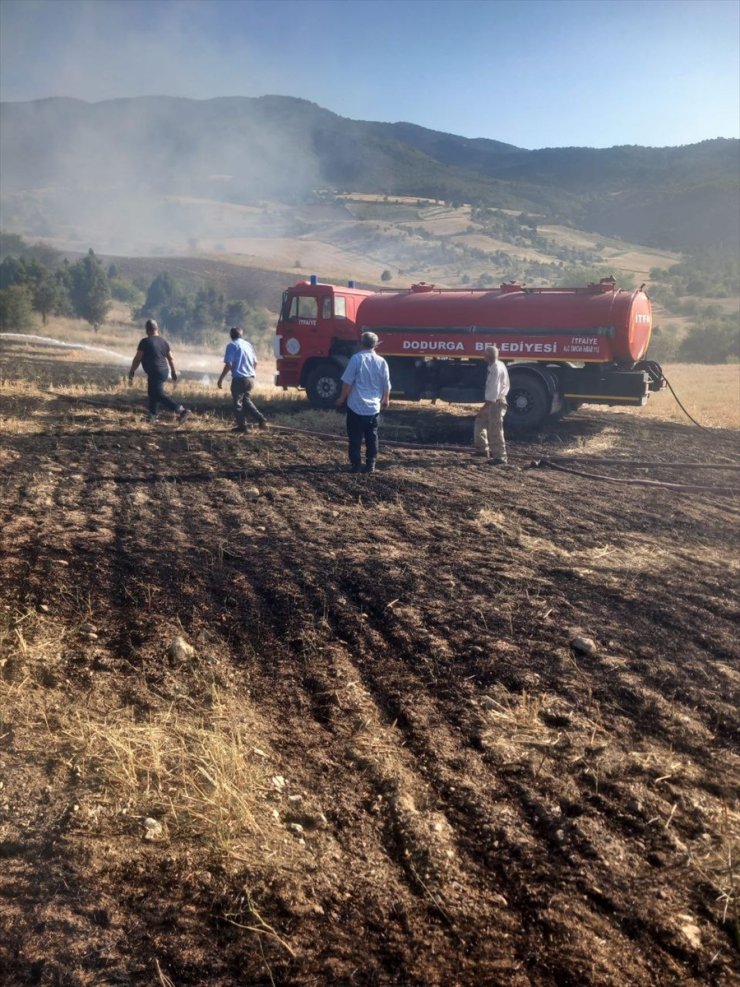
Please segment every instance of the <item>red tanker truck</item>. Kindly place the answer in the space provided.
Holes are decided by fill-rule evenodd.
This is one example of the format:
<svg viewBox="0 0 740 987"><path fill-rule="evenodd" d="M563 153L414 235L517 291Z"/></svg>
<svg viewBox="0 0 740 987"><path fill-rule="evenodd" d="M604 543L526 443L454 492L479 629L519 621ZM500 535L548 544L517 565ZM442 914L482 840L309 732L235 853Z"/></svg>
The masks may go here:
<svg viewBox="0 0 740 987"><path fill-rule="evenodd" d="M278 387L304 387L313 406L332 408L340 391L340 377L364 330L372 330L381 338L378 350L390 364L394 397L415 401L426 398L468 403L482 402L486 372L483 352L486 344L496 343L509 371L511 381L507 427L517 429L537 428L549 418L587 404L644 406L650 392L665 386L660 365L645 359L652 328L651 303L644 290L619 290L611 277L581 288L528 288L514 283L502 284L498 290L446 290L421 282L407 290L374 292L321 283L314 276L284 291L275 344Z"/></svg>

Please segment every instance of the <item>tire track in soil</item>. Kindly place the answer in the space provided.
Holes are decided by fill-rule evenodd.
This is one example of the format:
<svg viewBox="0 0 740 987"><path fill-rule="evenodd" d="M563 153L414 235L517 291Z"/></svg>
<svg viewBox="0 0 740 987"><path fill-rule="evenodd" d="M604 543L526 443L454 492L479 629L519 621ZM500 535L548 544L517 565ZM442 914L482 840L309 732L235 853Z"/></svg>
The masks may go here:
<svg viewBox="0 0 740 987"><path fill-rule="evenodd" d="M375 741L390 731L374 698L363 690L361 697L355 690L360 712L351 711L348 719L346 707L339 716L333 703L326 707L326 697L335 694L336 682L310 671L301 673L297 668L290 678L290 687L307 693L307 704L320 728L329 728L334 739L332 761L341 765L350 789L356 789L360 781L367 790L359 797L362 804L373 805L380 795L387 805L384 844L388 861L395 864L414 897L422 899L422 903L439 894L437 877L421 869L431 867L436 872L441 866L432 862L429 848L435 833L415 823L417 815L416 805L433 803L434 799L424 792L427 786L423 777L403 767L403 748L395 732L386 742L393 751L392 765L381 768L353 737L360 725L363 733L369 732ZM441 917L444 923L449 922L447 911L452 914L453 932L452 943L459 948L459 932L455 932L455 909L445 896L443 906L432 899L431 916L438 923ZM391 957L388 973L394 971L401 956ZM358 682L354 666L347 662L346 667L352 670L344 675L354 674L353 682ZM335 656L345 648L339 643L331 647ZM498 917L498 927L509 925L506 918ZM446 829L446 822L441 818L437 824ZM444 872L450 869L449 861L444 861ZM495 958L498 963L504 962L499 952ZM466 860L466 866L473 870L472 861ZM297 656L292 655L289 660L295 664Z"/></svg>
<svg viewBox="0 0 740 987"><path fill-rule="evenodd" d="M388 691L384 688L382 691L381 709L387 707L388 703ZM377 683L374 683L374 698L377 704L379 695ZM435 736L438 736L440 731L440 725L438 722L435 726ZM305 584L300 587L305 597L307 589ZM398 706L393 712L402 713L402 707ZM465 805L466 815L469 811L470 807L468 803ZM325 718L321 716L321 721L325 723ZM347 634L346 630L342 629L343 634ZM362 606L362 601L359 601L360 609Z"/></svg>
<svg viewBox="0 0 740 987"><path fill-rule="evenodd" d="M620 924L623 928L626 927L631 930L634 924L631 920L629 922L625 921L625 916L621 916ZM680 955L684 955L685 951L679 950ZM362 606L362 602L360 599L359 604L360 608ZM439 732L439 728L437 725L436 730L437 734ZM387 703L387 692L385 696L385 700ZM346 634L346 630L343 632ZM675 945L673 948L675 949ZM396 710L399 711L401 710ZM614 909L609 909L612 910Z"/></svg>
<svg viewBox="0 0 740 987"><path fill-rule="evenodd" d="M284 640L293 633L291 625L284 620L287 615L295 616L291 612L294 601L305 599L308 589L305 579L298 585L283 579L277 597L272 587L263 590L265 596L270 596L270 614L275 641ZM331 719L324 710L318 712L316 700L317 685L320 693L319 702L323 702L323 695L330 692L325 681L309 673L303 676L303 682L296 683L308 694L308 700L317 721L323 727L328 726ZM408 832L409 827L408 818L402 823L395 816L392 828L392 841L397 842L399 833ZM269 559L263 568L263 572L282 571L279 559ZM389 783L386 778L374 783L375 790L379 784L383 792L387 792ZM409 862L401 858L400 865L408 880L409 872ZM413 889L415 893L419 892L420 881L417 875L413 880ZM293 568L301 569L300 560L292 559ZM307 540L299 531L300 544L305 544ZM291 536L285 544L294 545L294 540ZM299 615L301 627L306 615ZM291 685L295 682L298 676L292 675ZM289 660L294 663L296 656L290 655ZM271 667L270 672L271 680L274 671ZM391 852L391 860L395 855ZM388 849L393 850L392 844Z"/></svg>
<svg viewBox="0 0 740 987"><path fill-rule="evenodd" d="M435 781L435 793L445 805L443 812L456 824L457 844L467 843L467 858L483 858L486 872L498 874L497 886L505 890L509 906L517 910L519 921L529 939L527 947L520 952L520 959L534 972L547 952L545 931L559 921L567 928L568 922L543 916L545 889L551 887L554 875L549 864L549 855L562 852L552 833L558 822L553 816L551 804L535 799L523 785L512 784L508 774L493 787L490 776L486 779L487 805L471 796L470 783L460 788L458 774L474 779L476 773L469 757L460 764L460 754L450 768L440 750L449 746L441 739L457 717L449 717L450 722L428 721L426 717L419 723L409 715L402 693L398 696L387 686L388 668L385 664L382 685L363 668L357 667L379 706L398 723L407 744L420 758ZM594 950L606 936L613 942L621 933L624 947L631 948L638 937L646 947L650 945L649 931L641 928L639 937L633 935L634 923L629 914L619 914L610 901L606 909L602 900L591 894L603 915L585 914L580 919L580 935L585 937L590 933ZM523 835L514 841L510 829L492 825L492 820L501 818L501 805L511 808L513 800L515 817L506 824ZM600 875L580 880L575 877L573 893L583 894L607 876L606 863ZM573 870L583 863L583 857L595 856L581 839L580 856L570 862ZM488 848L481 839L480 831L491 831L494 838ZM584 944L580 959L585 964L591 954ZM492 789L499 791L499 803L490 804ZM569 956L568 968L572 971L579 957ZM637 963L632 975L644 974ZM543 845L533 846L537 836L542 837ZM470 825L472 819L478 823L477 829ZM375 641L374 654L380 650Z"/></svg>

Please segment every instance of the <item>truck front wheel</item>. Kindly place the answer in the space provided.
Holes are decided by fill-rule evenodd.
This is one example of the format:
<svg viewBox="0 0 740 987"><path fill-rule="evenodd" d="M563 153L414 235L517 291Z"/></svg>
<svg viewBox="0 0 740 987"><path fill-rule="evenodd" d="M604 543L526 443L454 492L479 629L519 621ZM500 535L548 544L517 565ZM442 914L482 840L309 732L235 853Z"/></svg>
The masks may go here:
<svg viewBox="0 0 740 987"><path fill-rule="evenodd" d="M545 385L533 374L511 372L510 389L507 399L508 409L505 421L508 428L513 431L524 431L539 428L544 422L549 410L549 401Z"/></svg>
<svg viewBox="0 0 740 987"><path fill-rule="evenodd" d="M325 408L334 407L341 392L340 370L335 364L326 362L320 364L310 371L306 380L306 391L310 402L314 407Z"/></svg>

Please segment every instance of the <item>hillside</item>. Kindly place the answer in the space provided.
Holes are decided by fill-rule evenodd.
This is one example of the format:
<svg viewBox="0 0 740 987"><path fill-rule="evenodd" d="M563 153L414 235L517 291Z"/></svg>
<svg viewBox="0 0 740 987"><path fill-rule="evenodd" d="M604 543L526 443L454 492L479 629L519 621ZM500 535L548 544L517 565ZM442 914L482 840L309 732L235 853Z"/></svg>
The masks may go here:
<svg viewBox="0 0 740 987"><path fill-rule="evenodd" d="M602 237L561 226L524 227L514 213L478 214L469 206L454 207L429 201L396 197L390 198L354 193L329 202L288 206L272 202L258 207L224 206L211 200L188 200L180 202L198 228L211 229L214 235L191 239L190 246L182 245L190 257L115 258L116 265L126 278L151 277L160 270L168 270L174 277L202 277L219 284L234 297L246 297L275 311L282 288L314 272L324 279L340 283L352 277L364 286L396 285L405 287L417 280L433 281L445 286L482 285L511 280L550 284L563 279L564 271L574 266L600 267L636 284L648 280L650 268L665 268L679 260L675 254Z"/></svg>
<svg viewBox="0 0 740 987"><path fill-rule="evenodd" d="M717 140L680 148L617 147L608 149L568 148L529 151L491 140L471 140L406 124L386 124L348 120L303 100L273 96L256 99L234 98L199 101L161 97L116 100L92 104L66 98L0 105L2 197L2 223L6 228L30 235L111 241L110 253L157 252L189 239L214 236L213 226L196 226L184 200L213 200L226 204L248 206L267 199L291 204L307 202L318 188L420 197L533 213L541 223L562 224L674 251L720 243L738 249L740 202L738 195L738 141Z"/></svg>

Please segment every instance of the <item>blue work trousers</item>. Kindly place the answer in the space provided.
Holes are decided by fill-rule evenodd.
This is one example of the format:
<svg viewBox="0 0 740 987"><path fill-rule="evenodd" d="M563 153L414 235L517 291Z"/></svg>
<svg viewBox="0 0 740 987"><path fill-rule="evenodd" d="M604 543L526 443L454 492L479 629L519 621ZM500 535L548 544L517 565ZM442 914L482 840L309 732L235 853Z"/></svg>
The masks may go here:
<svg viewBox="0 0 740 987"><path fill-rule="evenodd" d="M349 459L352 466L357 467L361 466L362 448L362 442L364 437L366 449L366 462L371 465L375 462L378 452L378 430L379 414L369 415L359 415L348 408L347 413L347 432L349 440Z"/></svg>

